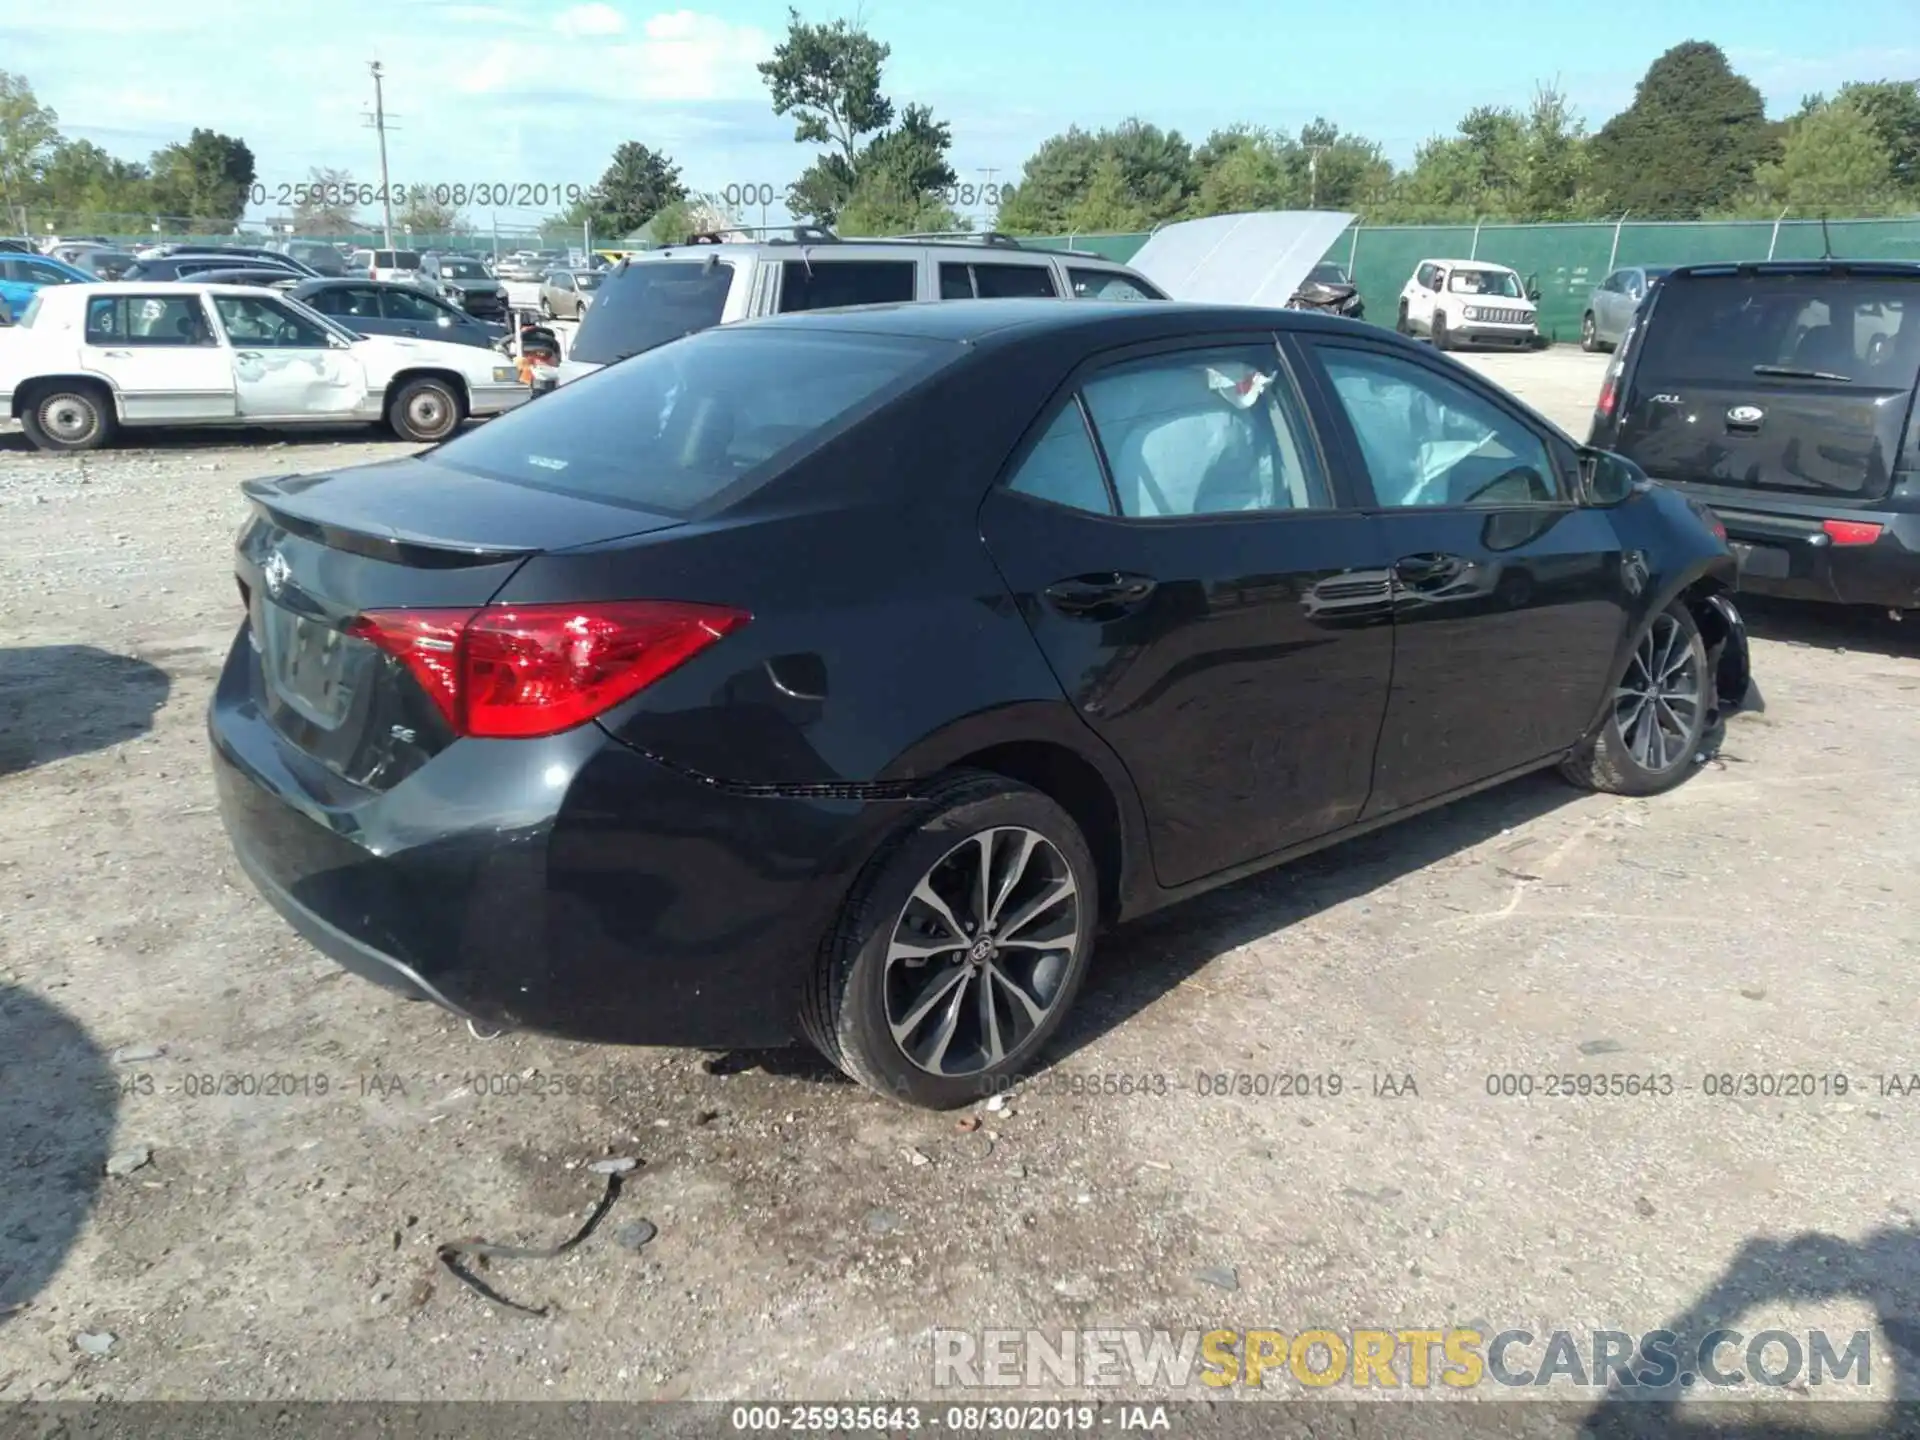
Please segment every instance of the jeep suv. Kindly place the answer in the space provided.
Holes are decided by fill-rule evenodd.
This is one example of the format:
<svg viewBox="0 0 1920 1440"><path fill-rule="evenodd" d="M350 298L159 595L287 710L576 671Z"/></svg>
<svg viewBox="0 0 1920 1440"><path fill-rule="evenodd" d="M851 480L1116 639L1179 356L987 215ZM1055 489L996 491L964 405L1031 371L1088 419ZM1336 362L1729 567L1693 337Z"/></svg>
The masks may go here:
<svg viewBox="0 0 1920 1440"><path fill-rule="evenodd" d="M1112 261L1090 254L1030 248L1002 235L842 239L824 231L799 226L789 240L723 241L717 235L627 257L608 273L558 369L557 383L566 383L609 364L702 329L766 315L827 308L903 302L1017 297L1163 301L1166 296L1143 277Z"/></svg>
<svg viewBox="0 0 1920 1440"><path fill-rule="evenodd" d="M1540 341L1537 310L1540 291L1532 281L1525 281L1510 267L1472 260L1431 259L1420 262L1404 287L1398 305L1396 328L1401 334L1429 336L1436 349L1447 350L1467 345L1489 345L1532 350Z"/></svg>
<svg viewBox="0 0 1920 1440"><path fill-rule="evenodd" d="M1695 265L1670 271L1643 304L1606 373L1589 443L1627 455L1653 477L1706 502L1721 519L1740 567L1740 588L1750 593L1883 607L1897 614L1920 606L1920 300L1920 264L1824 261Z"/></svg>

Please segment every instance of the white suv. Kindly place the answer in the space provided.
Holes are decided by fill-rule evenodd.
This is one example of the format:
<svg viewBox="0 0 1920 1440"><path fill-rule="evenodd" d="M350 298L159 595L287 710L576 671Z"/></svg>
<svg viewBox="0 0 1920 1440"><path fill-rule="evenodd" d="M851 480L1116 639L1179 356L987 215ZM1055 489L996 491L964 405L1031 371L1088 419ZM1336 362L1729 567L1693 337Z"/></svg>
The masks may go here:
<svg viewBox="0 0 1920 1440"><path fill-rule="evenodd" d="M717 236L630 256L607 273L554 379L562 385L609 364L701 329L767 315L833 307L923 301L1021 297L1159 301L1166 296L1131 269L1096 255L1025 247L1000 234L850 239L802 226L791 240L721 241ZM536 374L535 393L552 387Z"/></svg>
<svg viewBox="0 0 1920 1440"><path fill-rule="evenodd" d="M1465 345L1490 345L1526 349L1540 342L1537 307L1540 291L1510 267L1469 260L1430 259L1420 262L1401 293L1395 329L1401 334L1430 336L1436 348L1446 350Z"/></svg>

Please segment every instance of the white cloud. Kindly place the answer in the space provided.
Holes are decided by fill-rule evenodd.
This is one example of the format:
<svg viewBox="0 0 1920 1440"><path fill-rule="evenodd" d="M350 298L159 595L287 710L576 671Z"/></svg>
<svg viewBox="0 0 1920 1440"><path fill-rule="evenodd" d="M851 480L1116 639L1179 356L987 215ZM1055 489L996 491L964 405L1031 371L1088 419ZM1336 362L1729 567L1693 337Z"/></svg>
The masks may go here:
<svg viewBox="0 0 1920 1440"><path fill-rule="evenodd" d="M626 28L626 18L610 4L594 2L577 5L562 12L555 20L554 27L561 35L570 38L604 37L623 33Z"/></svg>

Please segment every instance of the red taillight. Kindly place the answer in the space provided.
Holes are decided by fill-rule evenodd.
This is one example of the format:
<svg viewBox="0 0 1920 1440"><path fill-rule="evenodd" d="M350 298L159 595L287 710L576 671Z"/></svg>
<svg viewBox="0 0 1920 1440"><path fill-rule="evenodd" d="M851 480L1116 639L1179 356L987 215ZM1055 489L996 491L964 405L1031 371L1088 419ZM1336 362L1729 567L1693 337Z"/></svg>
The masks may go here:
<svg viewBox="0 0 1920 1440"><path fill-rule="evenodd" d="M1728 539L1728 533L1724 522L1710 510L1705 510L1704 515L1709 528L1716 538L1724 542Z"/></svg>
<svg viewBox="0 0 1920 1440"><path fill-rule="evenodd" d="M1601 416L1611 418L1617 399L1617 377L1609 372L1604 382L1598 402L1598 410Z"/></svg>
<svg viewBox="0 0 1920 1440"><path fill-rule="evenodd" d="M1880 536L1883 526L1877 523L1828 519L1822 522L1822 530L1837 546L1872 545Z"/></svg>
<svg viewBox="0 0 1920 1440"><path fill-rule="evenodd" d="M636 601L491 607L475 610L369 611L349 629L405 664L460 736L531 739L572 728L626 700L749 620L747 613L723 607L676 602Z"/></svg>

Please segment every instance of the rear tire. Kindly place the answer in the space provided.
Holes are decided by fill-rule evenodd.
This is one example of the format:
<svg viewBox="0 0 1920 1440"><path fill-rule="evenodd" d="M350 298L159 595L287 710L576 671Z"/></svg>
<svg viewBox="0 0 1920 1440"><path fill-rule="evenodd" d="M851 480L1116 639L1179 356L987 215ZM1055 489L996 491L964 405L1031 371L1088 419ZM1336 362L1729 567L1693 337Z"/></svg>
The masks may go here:
<svg viewBox="0 0 1920 1440"><path fill-rule="evenodd" d="M1435 349L1444 352L1453 348L1453 342L1449 332L1447 319L1444 312L1436 310L1431 323L1431 337Z"/></svg>
<svg viewBox="0 0 1920 1440"><path fill-rule="evenodd" d="M110 397L88 385L63 385L43 388L30 395L19 419L31 442L40 450L61 453L76 453L96 449L111 441L118 428Z"/></svg>
<svg viewBox="0 0 1920 1440"><path fill-rule="evenodd" d="M1596 353L1602 348L1597 336L1597 330L1594 314L1589 311L1583 316L1581 332L1581 348L1588 353Z"/></svg>
<svg viewBox="0 0 1920 1440"><path fill-rule="evenodd" d="M842 1072L875 1092L912 1106L944 1110L975 1103L1029 1074L1075 998L1086 971L1098 912L1098 875L1089 848L1073 819L1048 796L991 773L961 772L934 785L921 808L880 847L865 867L824 940L801 1018L808 1037Z"/></svg>
<svg viewBox="0 0 1920 1440"><path fill-rule="evenodd" d="M401 438L414 443L438 443L454 433L465 417L463 402L458 393L444 381L433 379L417 379L403 386L390 404L387 417L390 426Z"/></svg>
<svg viewBox="0 0 1920 1440"><path fill-rule="evenodd" d="M1674 788L1693 770L1716 720L1716 677L1708 670L1706 648L1696 620L1684 602L1678 601L1654 616L1633 649L1617 682L1604 721L1561 766L1566 779L1581 787L1618 795L1649 796Z"/></svg>
<svg viewBox="0 0 1920 1440"><path fill-rule="evenodd" d="M1396 333L1404 336L1411 335L1408 303L1403 299L1399 304L1394 328Z"/></svg>

